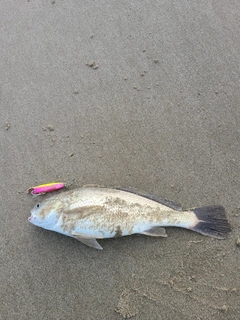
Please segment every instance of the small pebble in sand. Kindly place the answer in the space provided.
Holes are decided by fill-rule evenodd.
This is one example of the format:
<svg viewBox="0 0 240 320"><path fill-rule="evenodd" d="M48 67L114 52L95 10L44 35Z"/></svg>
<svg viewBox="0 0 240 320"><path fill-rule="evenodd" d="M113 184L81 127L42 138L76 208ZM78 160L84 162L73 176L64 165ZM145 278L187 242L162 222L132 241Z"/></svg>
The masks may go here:
<svg viewBox="0 0 240 320"><path fill-rule="evenodd" d="M225 305L223 305L219 307L219 310L222 312L227 312L228 311L228 307Z"/></svg>
<svg viewBox="0 0 240 320"><path fill-rule="evenodd" d="M80 92L76 89L74 89L73 93L76 94L78 94Z"/></svg>
<svg viewBox="0 0 240 320"><path fill-rule="evenodd" d="M87 66L92 67L95 63L95 61L92 61L86 64Z"/></svg>
<svg viewBox="0 0 240 320"><path fill-rule="evenodd" d="M154 59L154 63L156 64L160 61L158 59Z"/></svg>
<svg viewBox="0 0 240 320"><path fill-rule="evenodd" d="M55 129L53 125L47 125L47 127L46 128L50 131L54 131Z"/></svg>
<svg viewBox="0 0 240 320"><path fill-rule="evenodd" d="M4 126L5 130L9 130L11 126L11 124L7 122L6 121Z"/></svg>
<svg viewBox="0 0 240 320"><path fill-rule="evenodd" d="M240 237L237 238L235 244L236 242L236 246L240 247Z"/></svg>
<svg viewBox="0 0 240 320"><path fill-rule="evenodd" d="M86 65L94 69L97 69L99 66L94 62L96 61L92 61L86 64Z"/></svg>

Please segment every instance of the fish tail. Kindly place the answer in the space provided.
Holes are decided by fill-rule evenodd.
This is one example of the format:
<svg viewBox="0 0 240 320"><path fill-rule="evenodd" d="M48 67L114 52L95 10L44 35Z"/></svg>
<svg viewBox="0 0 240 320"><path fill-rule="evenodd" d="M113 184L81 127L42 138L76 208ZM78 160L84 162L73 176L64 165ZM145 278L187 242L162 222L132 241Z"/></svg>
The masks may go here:
<svg viewBox="0 0 240 320"><path fill-rule="evenodd" d="M229 223L227 219L225 210L223 206L215 205L217 206L205 206L193 209L192 210L193 212L196 216L198 220L195 225L190 227L191 230L195 231L204 235L209 236L215 238L222 239L226 238L227 234L231 231L231 228Z"/></svg>

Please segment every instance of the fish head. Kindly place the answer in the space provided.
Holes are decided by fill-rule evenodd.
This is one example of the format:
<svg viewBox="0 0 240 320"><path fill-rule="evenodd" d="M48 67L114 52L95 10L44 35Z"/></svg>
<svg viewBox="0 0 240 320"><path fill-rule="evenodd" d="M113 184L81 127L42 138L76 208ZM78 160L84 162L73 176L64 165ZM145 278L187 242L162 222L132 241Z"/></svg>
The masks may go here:
<svg viewBox="0 0 240 320"><path fill-rule="evenodd" d="M63 206L62 201L55 199L53 200L49 199L41 203L37 203L31 211L30 210L31 215L28 219L29 222L36 226L44 228L44 229L53 230L54 226L56 223L58 219L58 217L62 210Z"/></svg>

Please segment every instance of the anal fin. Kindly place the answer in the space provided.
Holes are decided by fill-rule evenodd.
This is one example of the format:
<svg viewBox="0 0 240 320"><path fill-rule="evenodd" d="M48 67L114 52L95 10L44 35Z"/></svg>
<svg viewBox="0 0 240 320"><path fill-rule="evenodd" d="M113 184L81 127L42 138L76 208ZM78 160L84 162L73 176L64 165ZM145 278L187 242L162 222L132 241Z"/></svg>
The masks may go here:
<svg viewBox="0 0 240 320"><path fill-rule="evenodd" d="M165 228L157 226L156 226L154 227L153 227L140 233L141 234L148 235L146 236L161 237L167 237L166 231Z"/></svg>

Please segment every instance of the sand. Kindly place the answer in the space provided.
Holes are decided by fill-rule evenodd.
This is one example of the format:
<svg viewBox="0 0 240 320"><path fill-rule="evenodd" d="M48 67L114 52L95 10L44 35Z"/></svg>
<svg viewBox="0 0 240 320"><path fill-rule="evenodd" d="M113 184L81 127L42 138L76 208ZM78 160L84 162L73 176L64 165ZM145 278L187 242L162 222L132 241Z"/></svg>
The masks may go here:
<svg viewBox="0 0 240 320"><path fill-rule="evenodd" d="M240 2L236 0L228 1L137 1L76 1L2 0L0 15L0 110L1 114L0 129L0 271L1 320L50 319L93 319L108 320L128 318L139 319L240 319L240 266L239 262L240 192L239 146L240 136L239 82L240 68ZM130 186L181 203L184 208L213 204L224 205L233 230L228 238L222 241L205 237L191 231L171 228L167 230L168 238L153 238L145 236L134 236L99 241L105 250L99 251L90 248L73 239L35 227L28 222L29 211L39 199L34 199L25 192L31 186L58 180L69 183L75 179L72 188L91 183L108 186Z"/></svg>

